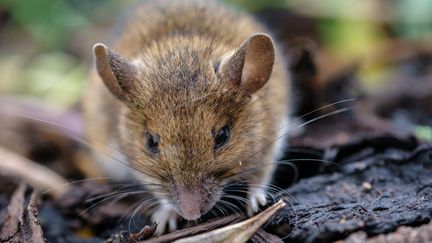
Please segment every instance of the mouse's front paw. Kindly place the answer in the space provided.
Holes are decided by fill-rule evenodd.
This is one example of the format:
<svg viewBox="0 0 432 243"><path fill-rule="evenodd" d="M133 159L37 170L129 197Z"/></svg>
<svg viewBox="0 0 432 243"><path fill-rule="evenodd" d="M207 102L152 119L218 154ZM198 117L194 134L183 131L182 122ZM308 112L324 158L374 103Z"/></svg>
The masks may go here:
<svg viewBox="0 0 432 243"><path fill-rule="evenodd" d="M252 216L257 212L258 212L260 206L265 206L267 203L266 195L266 191L264 189L260 188L252 188L249 190L249 194L248 197L249 203L247 207L247 210L248 216Z"/></svg>
<svg viewBox="0 0 432 243"><path fill-rule="evenodd" d="M163 234L166 230L167 225L168 226L168 230L169 232L173 231L177 229L177 224L180 218L179 214L174 210L173 206L165 204L165 205L160 206L156 212L152 214L152 221L157 223L157 227L156 230L155 235L159 236Z"/></svg>

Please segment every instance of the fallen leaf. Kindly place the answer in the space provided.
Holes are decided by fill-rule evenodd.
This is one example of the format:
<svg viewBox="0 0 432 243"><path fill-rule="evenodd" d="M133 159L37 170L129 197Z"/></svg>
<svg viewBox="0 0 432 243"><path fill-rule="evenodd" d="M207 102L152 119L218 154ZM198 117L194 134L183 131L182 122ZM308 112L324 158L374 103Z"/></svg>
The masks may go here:
<svg viewBox="0 0 432 243"><path fill-rule="evenodd" d="M270 219L277 211L285 206L285 202L283 200L279 200L278 202L264 211L257 215L244 221L231 225L226 226L222 228L202 234L182 239L175 241L177 243L198 242L202 243L231 242L236 243L245 242L251 238L259 229L262 225Z"/></svg>

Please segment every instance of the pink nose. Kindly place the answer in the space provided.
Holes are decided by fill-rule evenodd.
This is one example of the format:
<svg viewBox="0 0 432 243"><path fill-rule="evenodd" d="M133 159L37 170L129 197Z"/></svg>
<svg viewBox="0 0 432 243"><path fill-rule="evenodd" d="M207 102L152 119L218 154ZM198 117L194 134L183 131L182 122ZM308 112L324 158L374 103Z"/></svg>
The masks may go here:
<svg viewBox="0 0 432 243"><path fill-rule="evenodd" d="M179 198L178 204L181 215L184 219L189 220L195 220L201 217L202 213L203 205L203 197L198 191L180 190L178 192L178 200Z"/></svg>

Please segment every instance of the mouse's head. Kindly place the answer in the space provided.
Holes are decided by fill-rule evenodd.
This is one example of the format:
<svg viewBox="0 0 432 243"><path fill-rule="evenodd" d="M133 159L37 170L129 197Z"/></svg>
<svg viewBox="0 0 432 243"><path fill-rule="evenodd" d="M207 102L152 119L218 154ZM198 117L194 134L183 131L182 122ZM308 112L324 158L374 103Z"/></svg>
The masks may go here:
<svg viewBox="0 0 432 243"><path fill-rule="evenodd" d="M259 124L264 119L260 103L255 100L254 94L265 85L271 74L275 56L272 40L267 34L255 34L246 40L238 49L223 54L222 48L193 38L170 40L166 45L159 43L142 51L135 59L129 60L110 50L104 44L96 44L94 50L97 72L111 93L125 104L120 119L120 130L121 144L132 167L142 174L140 178L156 196L171 203L184 218L190 220L196 219L211 209L221 196L223 187L230 178L251 166L244 162L254 151L256 141L262 136L263 128Z"/></svg>

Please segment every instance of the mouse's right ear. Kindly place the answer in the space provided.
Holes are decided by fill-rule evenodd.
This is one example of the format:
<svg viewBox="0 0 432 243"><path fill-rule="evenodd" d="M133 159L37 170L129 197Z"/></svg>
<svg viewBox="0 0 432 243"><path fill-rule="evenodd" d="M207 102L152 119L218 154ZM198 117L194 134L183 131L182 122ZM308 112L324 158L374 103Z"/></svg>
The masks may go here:
<svg viewBox="0 0 432 243"><path fill-rule="evenodd" d="M107 87L114 96L121 100L126 100L128 95L135 89L136 82L135 77L137 73L137 68L134 64L122 57L118 54L111 50L105 45L101 43L98 43L93 46L94 59L97 72Z"/></svg>

